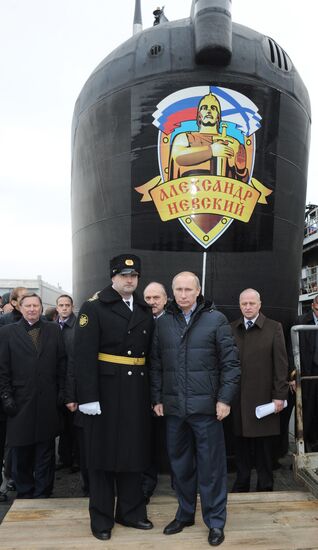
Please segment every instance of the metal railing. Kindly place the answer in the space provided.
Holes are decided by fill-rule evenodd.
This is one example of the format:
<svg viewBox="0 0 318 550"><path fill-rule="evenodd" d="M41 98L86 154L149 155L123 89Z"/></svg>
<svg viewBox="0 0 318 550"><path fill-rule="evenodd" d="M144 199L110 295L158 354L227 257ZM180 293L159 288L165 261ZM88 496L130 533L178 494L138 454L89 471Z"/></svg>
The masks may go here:
<svg viewBox="0 0 318 550"><path fill-rule="evenodd" d="M302 376L301 371L299 332L304 331L318 331L318 325L296 325L291 328L291 337L295 368L296 370L296 453L294 456L294 468L295 476L301 480L316 497L318 497L318 452L306 452L305 448L304 435L303 414L301 381L306 380L318 380L318 376Z"/></svg>
<svg viewBox="0 0 318 550"><path fill-rule="evenodd" d="M305 219L304 236L304 238L308 237L318 232L318 208L314 208L308 212Z"/></svg>
<svg viewBox="0 0 318 550"><path fill-rule="evenodd" d="M306 277L302 277L301 282L301 287L302 293L310 294L316 292L318 292L318 266L316 265L314 266L307 266L302 269L306 270Z"/></svg>

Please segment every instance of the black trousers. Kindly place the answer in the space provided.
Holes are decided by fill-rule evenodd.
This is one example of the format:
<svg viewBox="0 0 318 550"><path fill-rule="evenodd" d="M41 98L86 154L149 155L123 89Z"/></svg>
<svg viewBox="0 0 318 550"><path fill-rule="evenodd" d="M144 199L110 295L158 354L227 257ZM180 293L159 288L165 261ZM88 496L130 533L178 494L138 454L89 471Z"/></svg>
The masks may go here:
<svg viewBox="0 0 318 550"><path fill-rule="evenodd" d="M318 444L318 380L302 380L302 395L303 417L303 424L304 438L307 452L311 452L313 444Z"/></svg>
<svg viewBox="0 0 318 550"><path fill-rule="evenodd" d="M235 437L235 457L237 476L233 487L232 492L249 492L250 488L251 471L255 465L257 473L257 491L273 491L273 464L272 441L272 436L268 437L257 437L253 438L239 437Z"/></svg>
<svg viewBox="0 0 318 550"><path fill-rule="evenodd" d="M2 472L4 456L5 445L6 433L6 419L1 419L0 422L0 486L2 485L3 479Z"/></svg>
<svg viewBox="0 0 318 550"><path fill-rule="evenodd" d="M177 495L179 506L175 517L180 521L193 521L195 515L197 499L197 489L199 489L203 519L208 528L218 527L223 529L226 518L227 488L226 454L222 424L215 416L196 414L183 418L168 415L166 419L167 431L167 448L173 475L174 487Z"/></svg>
<svg viewBox="0 0 318 550"><path fill-rule="evenodd" d="M50 496L53 490L55 469L55 439L24 446L12 447L12 474L16 487L18 498L46 498Z"/></svg>
<svg viewBox="0 0 318 550"><path fill-rule="evenodd" d="M84 438L83 427L75 426L76 430L76 434L78 442L79 454L80 467L81 479L81 484L84 495L87 496L89 493L89 481L87 465L86 461L85 448L85 443Z"/></svg>
<svg viewBox="0 0 318 550"><path fill-rule="evenodd" d="M158 475L160 471L171 474L169 460L166 445L166 428L165 417L161 417L153 416L151 420L151 465L143 472L142 481L142 486L145 497L149 499L153 494L156 488L158 481ZM171 478L171 485L173 488L172 476Z"/></svg>
<svg viewBox="0 0 318 550"><path fill-rule="evenodd" d="M101 470L94 470L88 469L89 481L89 489L90 493L89 508L91 523L91 528L96 531L108 530L112 528L114 524L115 494L115 484L117 491L117 501L115 515L116 519L129 522L134 522L145 519L147 515L145 500L142 490L142 473L128 472L112 472Z"/></svg>
<svg viewBox="0 0 318 550"><path fill-rule="evenodd" d="M74 425L74 413L70 412L66 407L63 407L62 412L63 425L63 429L61 433L59 438L58 453L60 462L65 466L71 467L74 464L79 464L80 459L79 456L79 448L77 435L76 431L76 427Z"/></svg>

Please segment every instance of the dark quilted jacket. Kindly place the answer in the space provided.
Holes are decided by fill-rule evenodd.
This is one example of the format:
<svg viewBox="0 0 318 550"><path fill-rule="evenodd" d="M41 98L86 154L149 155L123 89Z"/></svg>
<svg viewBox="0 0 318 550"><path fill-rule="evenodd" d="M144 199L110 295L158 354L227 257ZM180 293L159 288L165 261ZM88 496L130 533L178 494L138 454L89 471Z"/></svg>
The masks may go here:
<svg viewBox="0 0 318 550"><path fill-rule="evenodd" d="M233 338L231 328L225 316L211 307L201 296L198 300L198 305L187 325L180 309L174 300L167 308L166 314L158 319L155 330L152 349L150 375L152 404L163 403L164 407L164 414L175 415L181 417L197 413L214 415L217 401L230 404L237 390L240 377L240 367L237 348Z"/></svg>

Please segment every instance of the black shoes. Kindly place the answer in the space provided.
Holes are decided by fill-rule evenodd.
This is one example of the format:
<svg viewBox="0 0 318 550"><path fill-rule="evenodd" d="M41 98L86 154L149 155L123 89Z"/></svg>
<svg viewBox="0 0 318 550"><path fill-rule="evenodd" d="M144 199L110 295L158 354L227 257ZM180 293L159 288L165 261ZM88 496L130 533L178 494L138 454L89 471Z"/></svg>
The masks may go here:
<svg viewBox="0 0 318 550"><path fill-rule="evenodd" d="M0 491L0 503L7 502L8 499L7 494Z"/></svg>
<svg viewBox="0 0 318 550"><path fill-rule="evenodd" d="M124 526L144 530L149 530L153 528L153 523L147 518L143 520L134 521L136 522L127 521L116 519L116 522Z"/></svg>
<svg viewBox="0 0 318 550"><path fill-rule="evenodd" d="M8 491L16 491L16 487L14 481L11 479L10 479L7 481L6 488Z"/></svg>
<svg viewBox="0 0 318 550"><path fill-rule="evenodd" d="M92 529L92 532L93 536L100 540L109 540L111 537L111 529L106 529L102 531L96 531Z"/></svg>
<svg viewBox="0 0 318 550"><path fill-rule="evenodd" d="M176 519L172 521L164 528L163 533L167 535L172 535L178 533L182 531L184 527L186 527L194 525L194 521L180 521Z"/></svg>
<svg viewBox="0 0 318 550"><path fill-rule="evenodd" d="M209 530L208 541L211 546L216 546L221 544L224 540L224 533L222 528L212 528Z"/></svg>

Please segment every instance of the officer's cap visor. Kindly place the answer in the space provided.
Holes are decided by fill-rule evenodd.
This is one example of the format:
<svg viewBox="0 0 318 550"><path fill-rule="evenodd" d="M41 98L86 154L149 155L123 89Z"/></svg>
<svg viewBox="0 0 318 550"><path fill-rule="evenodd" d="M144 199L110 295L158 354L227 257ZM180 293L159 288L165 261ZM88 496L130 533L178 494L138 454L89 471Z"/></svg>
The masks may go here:
<svg viewBox="0 0 318 550"><path fill-rule="evenodd" d="M122 275L130 274L133 275L139 275L139 273L134 269L127 268L120 270L118 273Z"/></svg>

